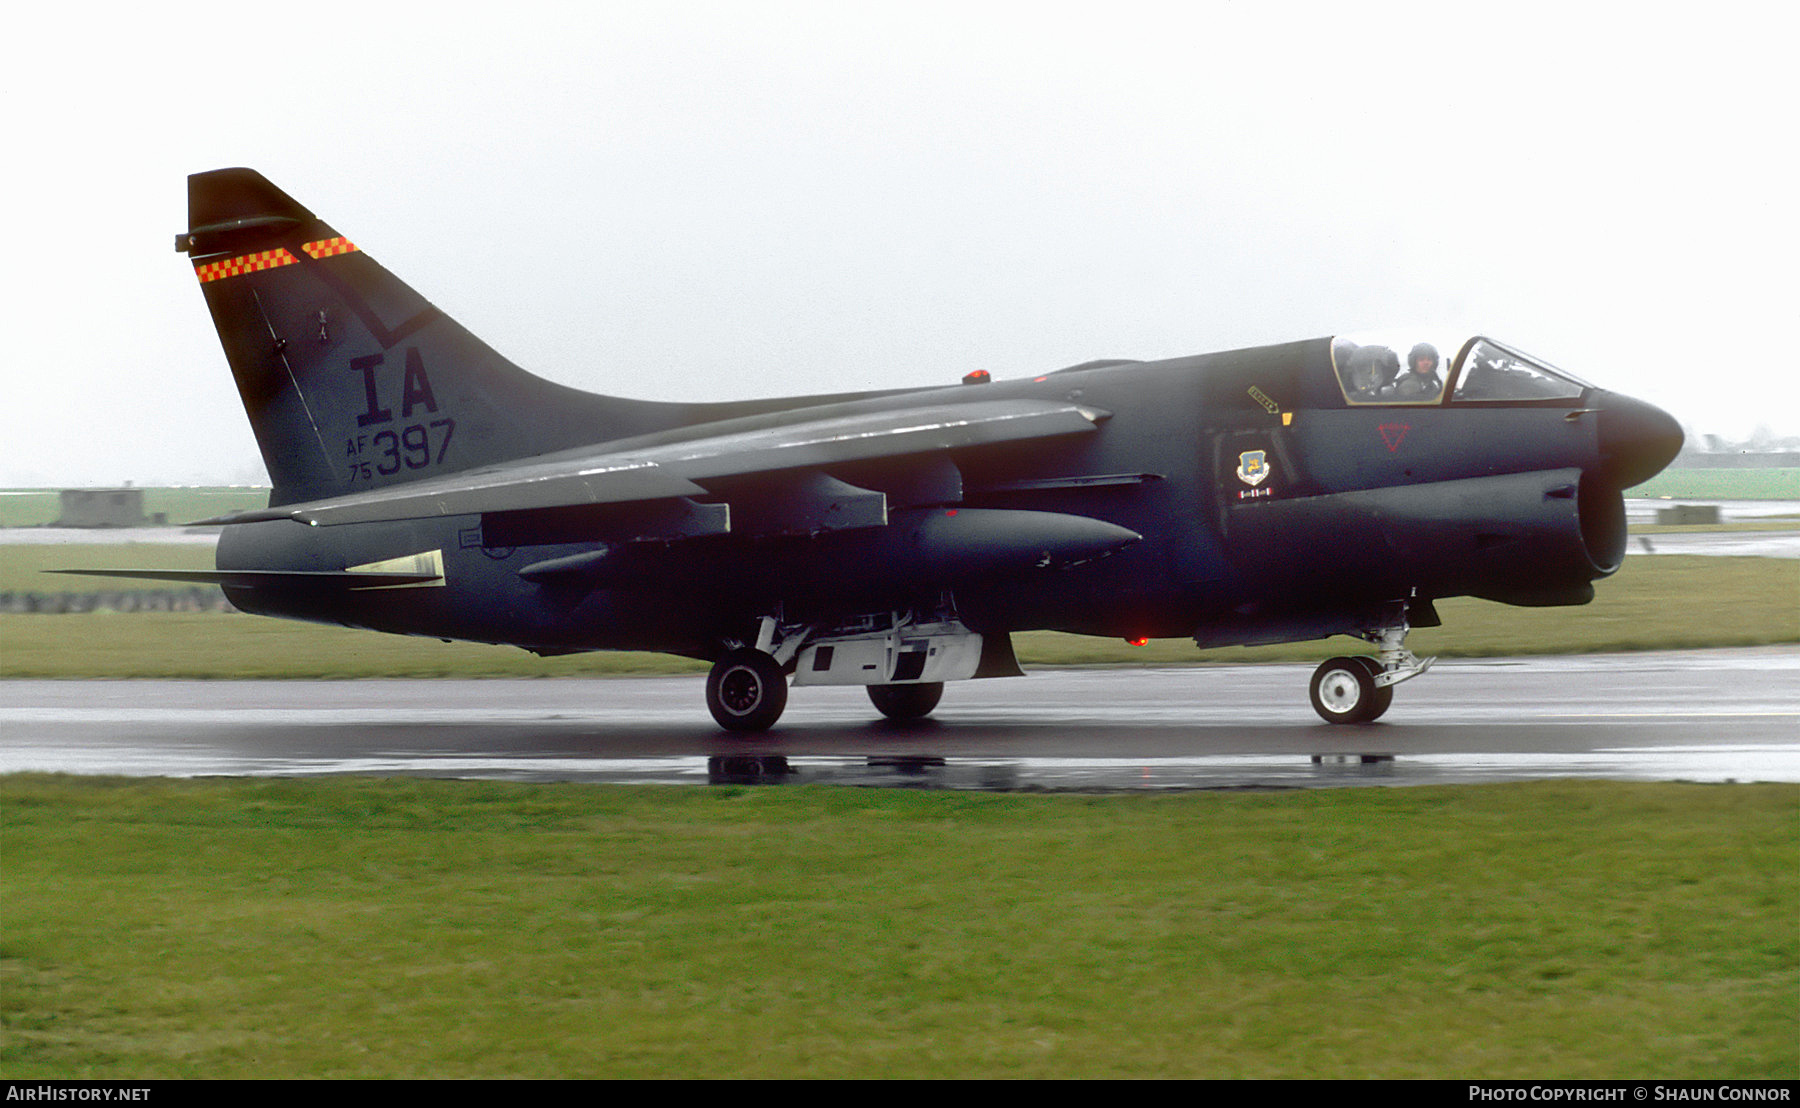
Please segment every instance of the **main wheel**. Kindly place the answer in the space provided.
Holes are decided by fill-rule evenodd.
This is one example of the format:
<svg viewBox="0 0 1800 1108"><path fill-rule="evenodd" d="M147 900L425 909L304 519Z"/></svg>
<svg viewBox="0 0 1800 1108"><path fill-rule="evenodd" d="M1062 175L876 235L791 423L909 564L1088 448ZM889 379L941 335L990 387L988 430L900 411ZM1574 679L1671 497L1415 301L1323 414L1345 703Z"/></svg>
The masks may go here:
<svg viewBox="0 0 1800 1108"><path fill-rule="evenodd" d="M910 720L922 718L930 713L940 701L944 686L942 682L866 686L868 695L875 708L885 717L897 720Z"/></svg>
<svg viewBox="0 0 1800 1108"><path fill-rule="evenodd" d="M1377 688L1374 683L1375 668L1364 659L1352 657L1337 657L1325 661L1315 671L1310 682L1310 697L1316 712L1328 723L1347 724L1368 722L1384 711L1391 700L1391 690Z"/></svg>
<svg viewBox="0 0 1800 1108"><path fill-rule="evenodd" d="M772 727L785 709L788 688L780 666L771 655L754 649L743 648L729 651L714 664L708 678L706 690L708 709L721 727L735 732L760 732Z"/></svg>

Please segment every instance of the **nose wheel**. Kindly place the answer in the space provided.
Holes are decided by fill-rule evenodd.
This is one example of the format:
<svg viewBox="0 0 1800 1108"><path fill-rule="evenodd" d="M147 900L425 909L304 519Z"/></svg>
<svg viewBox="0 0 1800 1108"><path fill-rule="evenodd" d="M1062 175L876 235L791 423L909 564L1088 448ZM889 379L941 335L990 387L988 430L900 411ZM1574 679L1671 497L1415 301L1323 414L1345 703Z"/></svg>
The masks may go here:
<svg viewBox="0 0 1800 1108"><path fill-rule="evenodd" d="M1361 637L1380 648L1380 657L1346 656L1331 658L1316 668L1310 683L1310 699L1315 710L1327 723L1342 724L1369 723L1379 718L1391 707L1394 685L1425 673L1436 659L1420 659L1404 648L1403 641L1410 628L1403 621L1394 626L1376 628L1360 632Z"/></svg>
<svg viewBox="0 0 1800 1108"><path fill-rule="evenodd" d="M1316 669L1310 682L1310 697L1316 712L1327 722L1348 724L1371 722L1384 714L1391 705L1393 694L1391 685L1376 685L1376 679L1382 672L1381 664L1371 657L1346 657L1330 658Z"/></svg>

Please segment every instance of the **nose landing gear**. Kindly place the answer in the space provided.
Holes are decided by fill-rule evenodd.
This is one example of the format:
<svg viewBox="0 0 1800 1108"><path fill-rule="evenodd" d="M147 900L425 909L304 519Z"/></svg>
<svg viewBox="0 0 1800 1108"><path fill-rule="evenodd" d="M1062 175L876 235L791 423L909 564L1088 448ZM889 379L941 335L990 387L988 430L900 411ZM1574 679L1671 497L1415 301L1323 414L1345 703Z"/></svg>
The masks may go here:
<svg viewBox="0 0 1800 1108"><path fill-rule="evenodd" d="M1378 657L1337 657L1327 660L1315 670L1310 683L1310 699L1315 710L1327 723L1342 724L1368 723L1380 718L1392 704L1393 685L1420 675L1429 669L1436 658L1419 659L1402 645L1410 627L1402 621L1398 626L1367 630L1360 636L1381 648Z"/></svg>
<svg viewBox="0 0 1800 1108"><path fill-rule="evenodd" d="M1326 721L1332 723L1366 723L1380 717L1392 703L1392 689L1388 686L1376 686L1375 679L1381 668L1373 658L1342 656L1327 660L1315 670L1310 683L1310 698L1315 711Z"/></svg>

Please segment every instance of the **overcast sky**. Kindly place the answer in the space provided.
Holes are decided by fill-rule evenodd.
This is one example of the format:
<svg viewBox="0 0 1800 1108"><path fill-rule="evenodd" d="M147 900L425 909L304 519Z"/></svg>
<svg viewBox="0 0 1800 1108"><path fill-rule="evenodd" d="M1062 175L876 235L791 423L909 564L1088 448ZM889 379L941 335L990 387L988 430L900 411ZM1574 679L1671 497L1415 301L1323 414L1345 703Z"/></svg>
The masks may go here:
<svg viewBox="0 0 1800 1108"><path fill-rule="evenodd" d="M1795 216L1796 16L1777 3L1472 5L984 2L537 2L473 5L315 1L282 4L36 5L11 14L0 101L6 143L5 402L0 407L0 485L263 481L262 469L189 263L171 245L185 225L185 175L234 164L256 168L514 361L541 376L596 391L658 399L709 399L949 383L976 367L1010 378L1099 357L1157 358L1420 321L1489 333L1601 384L1661 404L1694 430L1744 437L1760 425L1800 434L1800 220Z"/></svg>

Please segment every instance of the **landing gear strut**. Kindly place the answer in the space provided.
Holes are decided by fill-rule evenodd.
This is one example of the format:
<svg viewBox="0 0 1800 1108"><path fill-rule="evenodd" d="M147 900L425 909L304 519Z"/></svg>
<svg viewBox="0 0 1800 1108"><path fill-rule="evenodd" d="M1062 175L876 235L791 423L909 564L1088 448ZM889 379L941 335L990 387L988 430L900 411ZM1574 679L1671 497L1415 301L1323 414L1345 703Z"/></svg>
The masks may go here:
<svg viewBox="0 0 1800 1108"><path fill-rule="evenodd" d="M1403 641L1410 628L1404 621L1397 626L1363 631L1360 636L1381 648L1378 657L1336 657L1323 662L1315 671L1310 682L1310 699L1315 710L1327 723L1350 724L1371 722L1381 717L1391 705L1394 684L1421 675L1429 669L1435 658L1420 659L1404 648Z"/></svg>

